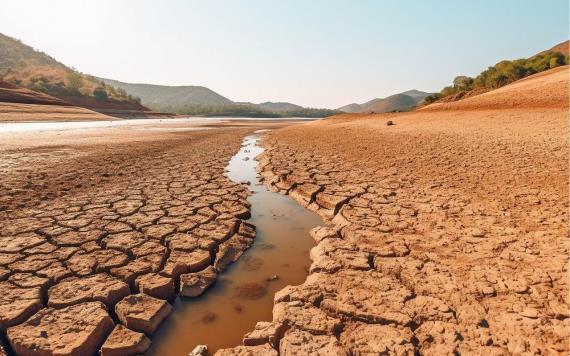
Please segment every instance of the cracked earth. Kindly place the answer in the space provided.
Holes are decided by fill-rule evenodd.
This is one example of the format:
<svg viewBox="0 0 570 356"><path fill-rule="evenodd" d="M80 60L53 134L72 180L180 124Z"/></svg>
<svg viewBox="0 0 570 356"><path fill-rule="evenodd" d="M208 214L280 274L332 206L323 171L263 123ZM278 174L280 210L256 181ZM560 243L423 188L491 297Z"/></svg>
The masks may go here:
<svg viewBox="0 0 570 356"><path fill-rule="evenodd" d="M216 355L229 355L522 354L565 354L569 353L568 236L568 72L567 66L506 87L441 109L391 115L349 115L285 128L269 133L262 143L267 150L258 158L258 170L268 189L287 195L322 216L324 224L310 232L317 245L309 252L312 262L305 283L286 287L274 295L273 320L261 321L244 337L242 346L219 350ZM250 210L247 185L229 181L223 169L251 128L218 129L209 131L166 133L131 132L101 135L90 133L77 143L65 134L48 143L3 141L0 169L0 328L5 351L21 355L121 355L145 353L159 324L171 313L171 302L176 295L199 296L253 243L256 228L246 222Z"/></svg>
<svg viewBox="0 0 570 356"><path fill-rule="evenodd" d="M260 322L244 338L244 346L220 351L220 355L397 355L568 354L570 318L568 279L568 66L541 74L490 93L438 109L401 114L367 115L343 115L319 122L284 128L268 134L263 143L266 150L259 158L258 170L269 189L290 196L302 205L320 214L327 224L310 231L317 245L310 252L312 263L307 280L302 285L286 287L274 296L273 320Z"/></svg>
<svg viewBox="0 0 570 356"><path fill-rule="evenodd" d="M387 127L383 116L335 119L282 129L268 135L264 142L267 150L259 159L259 170L265 182L274 191L289 195L299 203L320 214L328 224L311 231L317 245L311 251L310 275L302 285L287 287L275 295L272 321L261 323L243 339L246 345L268 344L272 349L250 348L251 353L290 355L310 354L333 355L404 354L564 354L568 352L569 319L567 268L568 249L567 112L521 112L459 113L400 117L397 127ZM245 345L240 350L230 349L221 353L230 355L248 351ZM499 125L493 116L503 119Z"/></svg>
<svg viewBox="0 0 570 356"><path fill-rule="evenodd" d="M200 295L228 265L237 259L253 242L256 229L245 221L249 216L248 189L246 185L232 182L224 175L224 169L232 155L238 150L242 136L251 129L220 129L179 134L160 134L140 133L137 140L123 138L114 142L93 134L81 144L73 144L21 147L15 144L4 150L0 164L0 291L0 326L6 348L19 355L87 355L99 352L103 355L137 354L146 351L155 330L171 311L171 303L178 292L193 296Z"/></svg>

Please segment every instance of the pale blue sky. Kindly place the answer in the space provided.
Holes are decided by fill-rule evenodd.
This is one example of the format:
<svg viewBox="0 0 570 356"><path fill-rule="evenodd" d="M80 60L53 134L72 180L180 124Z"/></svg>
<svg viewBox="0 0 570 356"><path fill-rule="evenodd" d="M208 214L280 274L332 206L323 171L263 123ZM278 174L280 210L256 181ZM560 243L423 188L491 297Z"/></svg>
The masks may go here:
<svg viewBox="0 0 570 356"><path fill-rule="evenodd" d="M130 82L142 82L170 85L201 85L206 86L235 101L288 101L308 106L334 108L353 102L361 102L414 88L427 91L437 91L459 74L474 75L500 60L529 56L569 38L569 0L494 0L462 1L458 0L348 1L251 0L139 1L19 0L2 2L0 12L0 32L18 39L85 73Z"/></svg>

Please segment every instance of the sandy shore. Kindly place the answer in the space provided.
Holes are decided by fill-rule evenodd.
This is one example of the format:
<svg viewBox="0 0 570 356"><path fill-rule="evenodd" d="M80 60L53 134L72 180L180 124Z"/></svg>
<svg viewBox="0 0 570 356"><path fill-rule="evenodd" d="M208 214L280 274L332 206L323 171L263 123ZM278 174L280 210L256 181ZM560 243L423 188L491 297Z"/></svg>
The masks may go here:
<svg viewBox="0 0 570 356"><path fill-rule="evenodd" d="M276 294L272 322L259 325L248 337L269 345L225 350L222 355L247 351L266 352L271 345L282 355L314 354L341 355L380 354L567 354L569 350L568 253L568 66L462 102L411 113L383 115L350 115L286 128L270 133L264 142L267 151L260 159L261 174L272 189L291 196L300 203L322 215L328 225L313 230L312 235L318 244L311 252L313 264L305 284L288 287ZM512 104L525 100L521 108Z"/></svg>

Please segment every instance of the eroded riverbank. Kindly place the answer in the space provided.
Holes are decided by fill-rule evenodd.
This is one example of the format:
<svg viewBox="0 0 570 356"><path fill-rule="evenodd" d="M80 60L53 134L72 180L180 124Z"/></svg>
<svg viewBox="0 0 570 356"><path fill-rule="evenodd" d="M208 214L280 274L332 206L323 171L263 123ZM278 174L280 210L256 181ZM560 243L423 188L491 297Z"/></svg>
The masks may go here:
<svg viewBox="0 0 570 356"><path fill-rule="evenodd" d="M266 187L259 182L256 171L257 162L254 158L264 150L258 144L260 132L246 137L239 152L232 158L227 168L227 175L234 182L248 181L252 194L248 198L251 208L251 218L247 221L256 226L256 236L253 244L240 259L219 276L216 282L203 296L193 299L176 299L173 313L155 337L149 355L187 355L197 344L207 344L210 354L219 349L241 345L244 334L253 329L257 321L272 320L273 297L275 293L287 285L296 285L305 281L310 263L309 252L314 243L309 234L309 230L321 223L320 216L303 208L288 197L268 191Z"/></svg>

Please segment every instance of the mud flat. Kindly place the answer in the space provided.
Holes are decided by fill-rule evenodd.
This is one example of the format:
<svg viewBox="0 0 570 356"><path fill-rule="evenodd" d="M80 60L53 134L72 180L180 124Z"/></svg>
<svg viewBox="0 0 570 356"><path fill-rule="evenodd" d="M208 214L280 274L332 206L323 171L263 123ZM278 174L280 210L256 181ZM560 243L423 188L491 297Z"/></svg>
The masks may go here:
<svg viewBox="0 0 570 356"><path fill-rule="evenodd" d="M219 354L273 354L288 355L313 354L330 355L391 354L567 354L569 350L568 255L568 71L567 65L465 101L411 113L384 115L347 115L273 131L261 144L267 149L260 157L259 167L265 184L274 191L289 195L302 205L319 213L328 224L311 232L318 244L310 251L312 262L307 280L300 285L287 287L275 294L273 319L251 331L263 345L227 349Z"/></svg>
<svg viewBox="0 0 570 356"><path fill-rule="evenodd" d="M120 127L79 131L32 132L1 135L0 147L0 326L1 342L8 353L31 355L54 353L65 355L91 355L101 351L102 355L137 354L145 352L160 325L172 312L171 304L181 289L198 291L241 255L254 242L255 228L244 221L251 216L248 185L234 182L225 175L225 168L246 134L264 126L256 122L239 128L218 127L206 130L196 130L189 124L187 130Z"/></svg>
<svg viewBox="0 0 570 356"><path fill-rule="evenodd" d="M255 327L258 321L272 319L273 295L287 285L298 285L306 279L310 263L309 250L315 245L309 234L309 230L320 224L321 220L318 215L304 208L288 197L268 191L266 187L258 181L256 170L257 162L254 158L264 150L256 144L263 133L259 132L246 136L239 152L233 157L227 168L227 175L234 182L249 182L249 188L252 193L248 198L251 208L251 218L246 221L256 226L255 242L236 263L230 266L200 298L193 297L195 290L181 288L181 298L176 300L171 318L166 321L153 340L153 346L147 355L188 355L197 345L206 344L210 355L218 350L242 344L245 334ZM246 344L265 342L254 338L246 338Z"/></svg>

